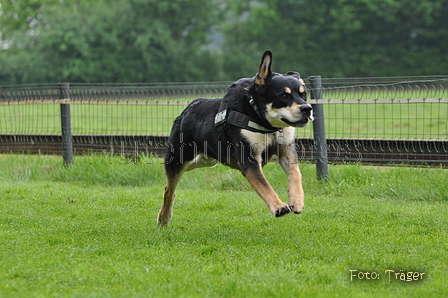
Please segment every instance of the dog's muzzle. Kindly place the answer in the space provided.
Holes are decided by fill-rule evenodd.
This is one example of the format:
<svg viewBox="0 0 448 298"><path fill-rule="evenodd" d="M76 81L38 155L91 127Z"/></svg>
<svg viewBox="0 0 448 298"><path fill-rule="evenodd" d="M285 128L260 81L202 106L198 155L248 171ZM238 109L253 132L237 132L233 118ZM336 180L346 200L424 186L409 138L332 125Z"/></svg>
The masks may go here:
<svg viewBox="0 0 448 298"><path fill-rule="evenodd" d="M304 114L305 118L307 118L312 121L314 121L313 113L313 109L312 109L311 105L307 104L300 107L300 111Z"/></svg>
<svg viewBox="0 0 448 298"><path fill-rule="evenodd" d="M293 122L285 118L281 118L281 120L291 126L296 127L304 127L308 125L308 120L314 121L313 112L313 111L312 107L308 104L307 104L300 107L301 119L298 121Z"/></svg>

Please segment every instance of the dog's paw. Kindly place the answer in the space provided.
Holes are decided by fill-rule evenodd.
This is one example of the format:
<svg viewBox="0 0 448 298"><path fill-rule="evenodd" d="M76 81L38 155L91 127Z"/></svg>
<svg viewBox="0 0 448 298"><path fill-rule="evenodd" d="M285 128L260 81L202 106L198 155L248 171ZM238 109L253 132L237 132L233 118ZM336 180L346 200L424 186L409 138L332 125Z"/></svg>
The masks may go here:
<svg viewBox="0 0 448 298"><path fill-rule="evenodd" d="M285 204L286 205L281 206L280 208L276 210L275 215L275 217L280 217L285 215L291 212L292 210L289 206Z"/></svg>
<svg viewBox="0 0 448 298"><path fill-rule="evenodd" d="M157 222L158 224L158 226L163 227L168 225L169 223L169 221L167 220L161 219L159 218Z"/></svg>
<svg viewBox="0 0 448 298"><path fill-rule="evenodd" d="M290 208L292 212L294 212L296 214L301 214L303 212L304 206L300 207L297 207L293 205L289 205Z"/></svg>
<svg viewBox="0 0 448 298"><path fill-rule="evenodd" d="M165 214L159 213L158 217L157 222L159 226L167 226L169 223L171 219L172 215L171 213Z"/></svg>

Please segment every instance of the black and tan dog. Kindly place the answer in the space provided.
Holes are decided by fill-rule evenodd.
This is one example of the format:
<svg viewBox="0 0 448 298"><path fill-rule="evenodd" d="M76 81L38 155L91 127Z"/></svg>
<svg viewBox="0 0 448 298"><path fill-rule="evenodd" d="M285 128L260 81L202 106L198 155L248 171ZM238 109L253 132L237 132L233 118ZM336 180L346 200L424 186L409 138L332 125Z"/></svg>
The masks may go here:
<svg viewBox="0 0 448 298"><path fill-rule="evenodd" d="M272 52L268 49L263 55L258 74L253 78L243 78L232 84L223 99L197 99L190 103L180 116L174 122L165 157L165 169L168 182L165 188L164 201L158 216L158 225L167 225L171 219L176 188L184 172L203 167L210 167L221 163L241 171L255 191L265 202L272 214L278 217L290 212L301 213L304 207L304 196L295 145L295 127L305 127L308 123L308 119L313 120L312 107L306 103L306 87L298 72L289 72L285 75L271 72ZM288 203L283 203L263 175L262 167L276 154L279 162L288 177Z"/></svg>

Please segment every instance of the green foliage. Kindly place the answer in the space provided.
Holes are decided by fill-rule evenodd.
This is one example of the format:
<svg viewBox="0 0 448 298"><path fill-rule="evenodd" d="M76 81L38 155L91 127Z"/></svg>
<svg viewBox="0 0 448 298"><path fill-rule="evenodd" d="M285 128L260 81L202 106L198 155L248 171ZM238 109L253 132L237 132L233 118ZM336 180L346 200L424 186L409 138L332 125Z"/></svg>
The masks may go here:
<svg viewBox="0 0 448 298"><path fill-rule="evenodd" d="M40 35L23 34L19 30L19 36L10 40L11 48L2 51L6 54L0 62L6 65L5 72L0 73L0 81L10 83L59 81L90 82L146 82L198 80L203 73L200 68L207 65L212 56L202 50L202 46L206 41L209 27L213 18L208 0L199 1L172 1L168 2L152 1L90 1L77 6L53 6L45 9L45 21L35 26ZM206 74L212 75L213 63L211 68ZM23 61L22 56L29 58ZM211 75L210 80L217 78Z"/></svg>
<svg viewBox="0 0 448 298"><path fill-rule="evenodd" d="M305 76L320 74L324 77L424 75L445 74L448 67L448 56L444 53L448 47L448 33L445 19L448 14L447 0L423 1L404 0L358 1L337 0L295 1L266 0L256 1L249 0L227 1L202 0L196 1L178 0L166 1L144 0L107 1L71 0L59 1L10 0L2 2L0 9L0 84L7 84L68 81L95 82L139 82L232 80L255 73L261 53L268 47L275 52L274 69L280 72L298 70Z"/></svg>
<svg viewBox="0 0 448 298"><path fill-rule="evenodd" d="M445 73L448 63L444 50L447 46L447 35L444 15L448 13L446 1L417 2L409 0L405 1L386 0L380 1L329 1L325 0L311 1L289 1L267 0L265 1L243 1L236 16L237 21L226 25L226 34L230 37L225 45L225 51L233 50L242 56L251 57L253 49L271 48L276 53L275 68L284 72L295 68L305 75L320 74L325 77L368 76L385 76L439 74ZM238 69L236 65L230 64L228 70Z"/></svg>
<svg viewBox="0 0 448 298"><path fill-rule="evenodd" d="M1 155L0 160L0 244L0 296L5 297L320 297L334 296L348 297L443 297L447 295L445 261L448 257L446 247L447 233L448 191L447 186L448 172L442 169L382 168L355 165L330 167L331 179L328 184L315 179L315 166L310 164L301 165L306 195L306 210L301 216L289 215L282 218L271 217L264 204L237 171L221 166L186 173L178 188L172 224L165 228L157 228L155 218L160 207L165 180L161 160L142 157L138 163L128 163L121 158L104 155L76 157L73 165L65 169L60 157ZM283 200L287 196L285 176L279 165L272 163L265 167L266 176ZM425 272L423 281L405 282L393 279L389 282L385 270ZM350 280L350 270L379 272L380 280Z"/></svg>

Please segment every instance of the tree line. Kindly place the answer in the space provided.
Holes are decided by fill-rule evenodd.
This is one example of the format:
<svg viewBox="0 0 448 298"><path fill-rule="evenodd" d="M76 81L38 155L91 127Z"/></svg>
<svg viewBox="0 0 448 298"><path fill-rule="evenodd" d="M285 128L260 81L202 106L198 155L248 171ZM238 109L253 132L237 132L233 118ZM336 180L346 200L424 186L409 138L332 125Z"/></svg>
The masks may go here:
<svg viewBox="0 0 448 298"><path fill-rule="evenodd" d="M298 0L169 0L49 0L45 1L25 0L5 0L0 5L0 85L70 81L75 82L161 82L233 80L255 74L262 52L269 47L274 53L273 69L278 72L299 71L303 76L318 75L329 77L431 75L448 74L448 0L316 0L312 1Z"/></svg>

